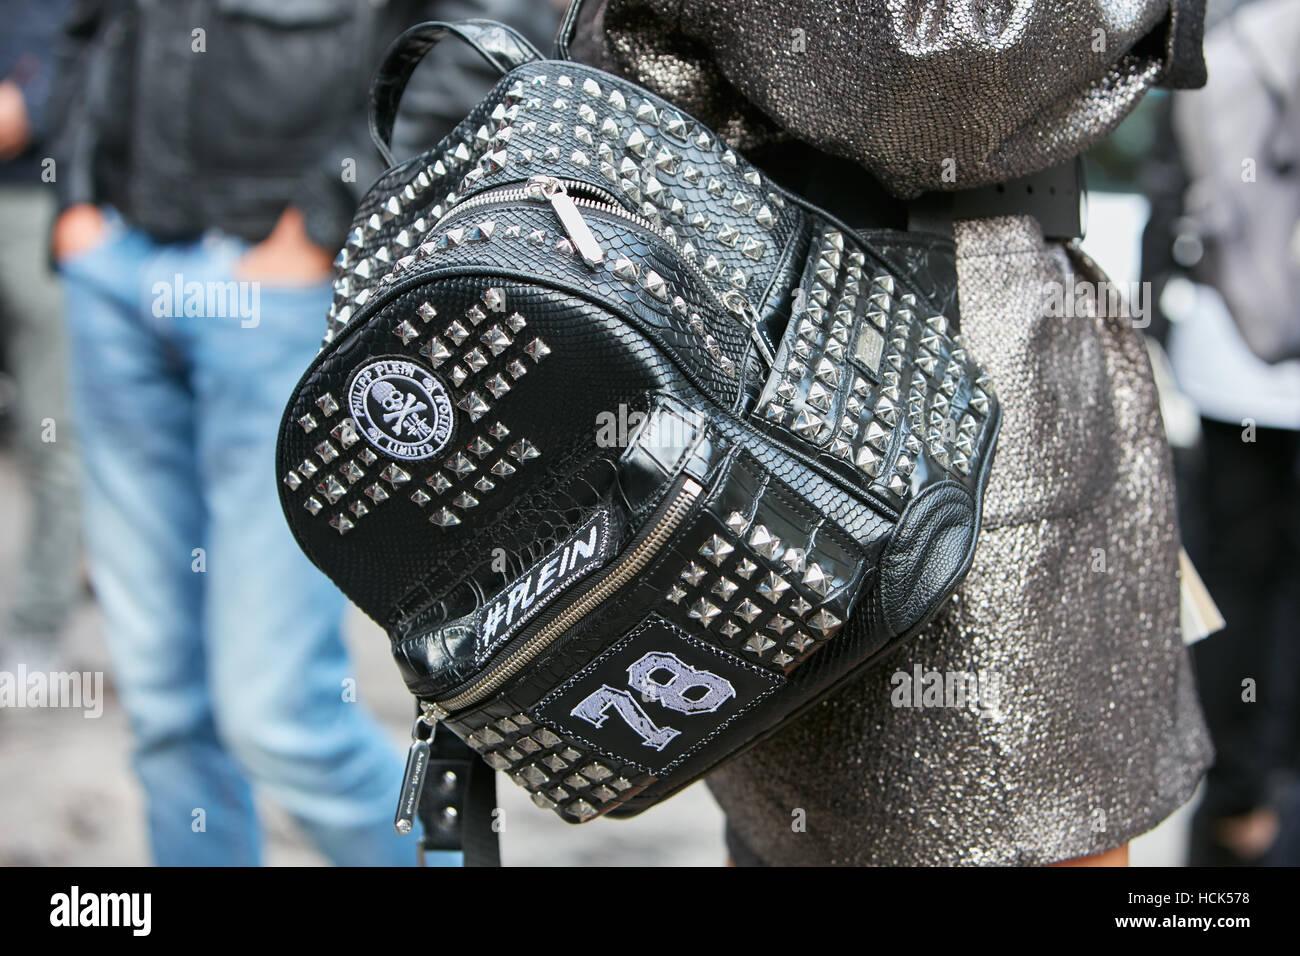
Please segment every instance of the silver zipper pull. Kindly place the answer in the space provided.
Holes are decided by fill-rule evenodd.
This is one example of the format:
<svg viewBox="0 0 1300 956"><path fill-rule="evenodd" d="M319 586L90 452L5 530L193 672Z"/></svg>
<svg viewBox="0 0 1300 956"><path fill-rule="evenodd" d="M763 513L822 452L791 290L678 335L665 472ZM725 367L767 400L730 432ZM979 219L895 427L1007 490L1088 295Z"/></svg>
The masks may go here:
<svg viewBox="0 0 1300 956"><path fill-rule="evenodd" d="M395 830L402 835L408 835L413 828L426 778L430 759L430 745L436 731L436 723L429 718L427 708L424 713L417 717L412 729L412 738L399 795L399 802L394 821Z"/></svg>
<svg viewBox="0 0 1300 956"><path fill-rule="evenodd" d="M723 303L749 331L751 339L770 369L775 364L775 356L760 329L760 320L757 311L744 296L734 290L729 290L722 295Z"/></svg>
<svg viewBox="0 0 1300 956"><path fill-rule="evenodd" d="M600 264L604 257L603 251L576 204L567 191L563 182L553 177L532 177L528 183L527 190L530 196L548 200L556 213L568 237L585 262L594 267Z"/></svg>

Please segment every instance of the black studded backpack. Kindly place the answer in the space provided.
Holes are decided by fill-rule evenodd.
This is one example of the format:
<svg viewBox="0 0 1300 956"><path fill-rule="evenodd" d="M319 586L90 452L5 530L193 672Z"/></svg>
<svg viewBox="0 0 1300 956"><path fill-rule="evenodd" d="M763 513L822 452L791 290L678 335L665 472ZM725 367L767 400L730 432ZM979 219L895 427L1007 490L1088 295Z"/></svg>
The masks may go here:
<svg viewBox="0 0 1300 956"><path fill-rule="evenodd" d="M1001 413L987 376L967 353L956 325L952 241L921 233L854 232L772 181L707 128L638 85L571 61L546 59L511 29L486 21L415 26L390 49L372 91L372 129L385 157L401 89L420 58L448 32L470 42L504 76L478 107L436 148L390 168L369 192L338 262L326 343L299 383L283 421L277 455L284 511L302 549L388 634L399 669L421 708L397 825L409 830L429 768L429 739L437 722L566 821L633 815L661 801L792 719L891 645L916 633L952 593L971 563Z"/></svg>

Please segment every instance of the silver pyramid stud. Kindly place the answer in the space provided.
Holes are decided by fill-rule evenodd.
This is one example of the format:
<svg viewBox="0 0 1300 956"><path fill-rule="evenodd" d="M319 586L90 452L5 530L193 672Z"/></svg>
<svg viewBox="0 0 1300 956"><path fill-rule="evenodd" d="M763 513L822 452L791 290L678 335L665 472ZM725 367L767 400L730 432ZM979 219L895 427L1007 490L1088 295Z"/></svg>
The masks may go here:
<svg viewBox="0 0 1300 956"><path fill-rule="evenodd" d="M443 528L447 528L460 524L460 518L449 508L444 506L438 509L430 515L430 522Z"/></svg>
<svg viewBox="0 0 1300 956"><path fill-rule="evenodd" d="M840 619L823 608L808 621L808 626L820 631L824 638L831 636L843 623Z"/></svg>
<svg viewBox="0 0 1300 956"><path fill-rule="evenodd" d="M638 266L626 257L621 257L614 260L611 265L611 271L618 277L626 281L632 282L636 281L638 273Z"/></svg>
<svg viewBox="0 0 1300 956"><path fill-rule="evenodd" d="M362 438L356 432L356 425L352 419L342 419L330 433L339 444L348 449L356 444Z"/></svg>
<svg viewBox="0 0 1300 956"><path fill-rule="evenodd" d="M421 345L419 353L430 361L431 365L436 368L453 355L440 338L435 338Z"/></svg>
<svg viewBox="0 0 1300 956"><path fill-rule="evenodd" d="M694 562L690 562L685 569L681 572L680 577L694 587L698 587L700 584L708 575L707 569Z"/></svg>
<svg viewBox="0 0 1300 956"><path fill-rule="evenodd" d="M521 439L509 448L509 454L518 461L522 462L527 461L540 456L540 451L530 442L526 439Z"/></svg>
<svg viewBox="0 0 1300 956"><path fill-rule="evenodd" d="M787 646L801 653L805 651L814 644L814 640L808 635L801 632L797 632L787 642Z"/></svg>
<svg viewBox="0 0 1300 956"><path fill-rule="evenodd" d="M773 617L766 625L768 629L779 635L784 634L789 628L793 626L793 622L784 616L779 614Z"/></svg>
<svg viewBox="0 0 1300 956"><path fill-rule="evenodd" d="M721 613L720 609L707 600L701 598L689 609L688 614L692 619L698 620L707 628L717 616Z"/></svg>
<svg viewBox="0 0 1300 956"><path fill-rule="evenodd" d="M637 156L642 157L646 156L649 148L650 141L639 128L634 128L629 134L626 141L626 148Z"/></svg>
<svg viewBox="0 0 1300 956"><path fill-rule="evenodd" d="M739 588L738 584L725 576L719 578L712 589L712 593L718 596L725 602L730 600Z"/></svg>
<svg viewBox="0 0 1300 956"><path fill-rule="evenodd" d="M501 326L494 325L481 335L480 339L486 345L493 356L498 355L512 344L512 340Z"/></svg>
<svg viewBox="0 0 1300 956"><path fill-rule="evenodd" d="M757 588L758 593L770 602L775 603L779 601L781 597L791 586L789 581L774 572L770 572L761 580Z"/></svg>
<svg viewBox="0 0 1300 956"><path fill-rule="evenodd" d="M751 532L748 541L749 546L762 556L773 560L779 552L781 543L777 538L772 535L765 525L757 524Z"/></svg>
<svg viewBox="0 0 1300 956"><path fill-rule="evenodd" d="M489 411L490 407L480 394L476 390L472 390L457 402L457 406L468 413L471 421L476 421Z"/></svg>
<svg viewBox="0 0 1300 956"><path fill-rule="evenodd" d="M808 565L803 577L802 584L821 597L826 597L829 593L833 582L826 574L825 570L817 562L813 562Z"/></svg>
<svg viewBox="0 0 1300 956"><path fill-rule="evenodd" d="M667 284L663 277L653 270L647 270L644 280L644 286L653 296L662 301L668 301L669 296Z"/></svg>
<svg viewBox="0 0 1300 956"><path fill-rule="evenodd" d="M876 451L866 445L859 447L855 459L855 464L861 471L875 478L880 474L882 463L882 458Z"/></svg>
<svg viewBox="0 0 1300 956"><path fill-rule="evenodd" d="M710 560L716 565L720 566L725 560L727 556L734 552L734 546L724 538L714 533L699 549L699 553Z"/></svg>

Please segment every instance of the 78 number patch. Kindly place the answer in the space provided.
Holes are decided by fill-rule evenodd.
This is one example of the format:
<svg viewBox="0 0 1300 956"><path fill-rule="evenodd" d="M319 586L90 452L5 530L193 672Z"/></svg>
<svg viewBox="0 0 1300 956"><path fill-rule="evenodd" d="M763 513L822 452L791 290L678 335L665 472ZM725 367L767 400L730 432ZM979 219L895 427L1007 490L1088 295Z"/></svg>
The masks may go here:
<svg viewBox="0 0 1300 956"><path fill-rule="evenodd" d="M778 685L779 678L692 637L658 617L651 617L540 703L537 713L544 721L611 754L643 766L651 773L662 773L674 766Z"/></svg>

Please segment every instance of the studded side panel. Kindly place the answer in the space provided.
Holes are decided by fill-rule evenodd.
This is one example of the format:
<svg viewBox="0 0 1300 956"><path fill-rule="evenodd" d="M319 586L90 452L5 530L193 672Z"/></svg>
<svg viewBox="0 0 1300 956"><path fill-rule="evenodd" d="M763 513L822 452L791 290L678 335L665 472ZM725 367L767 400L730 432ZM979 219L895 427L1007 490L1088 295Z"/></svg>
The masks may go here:
<svg viewBox="0 0 1300 956"><path fill-rule="evenodd" d="M924 485L947 479L975 488L982 459L992 452L990 380L967 355L961 335L952 331L947 318L902 289L890 272L870 272L866 254L838 230L826 226L817 240L798 294L804 307L794 315L777 356L777 369L760 398L755 417L793 435L809 449L868 480L874 493L899 507Z"/></svg>
<svg viewBox="0 0 1300 956"><path fill-rule="evenodd" d="M823 514L818 513L792 489L766 472L749 454L742 452L692 531L683 537L655 571L651 580L672 607L665 614L688 631L781 673L790 673L840 630L866 570L864 552Z"/></svg>

